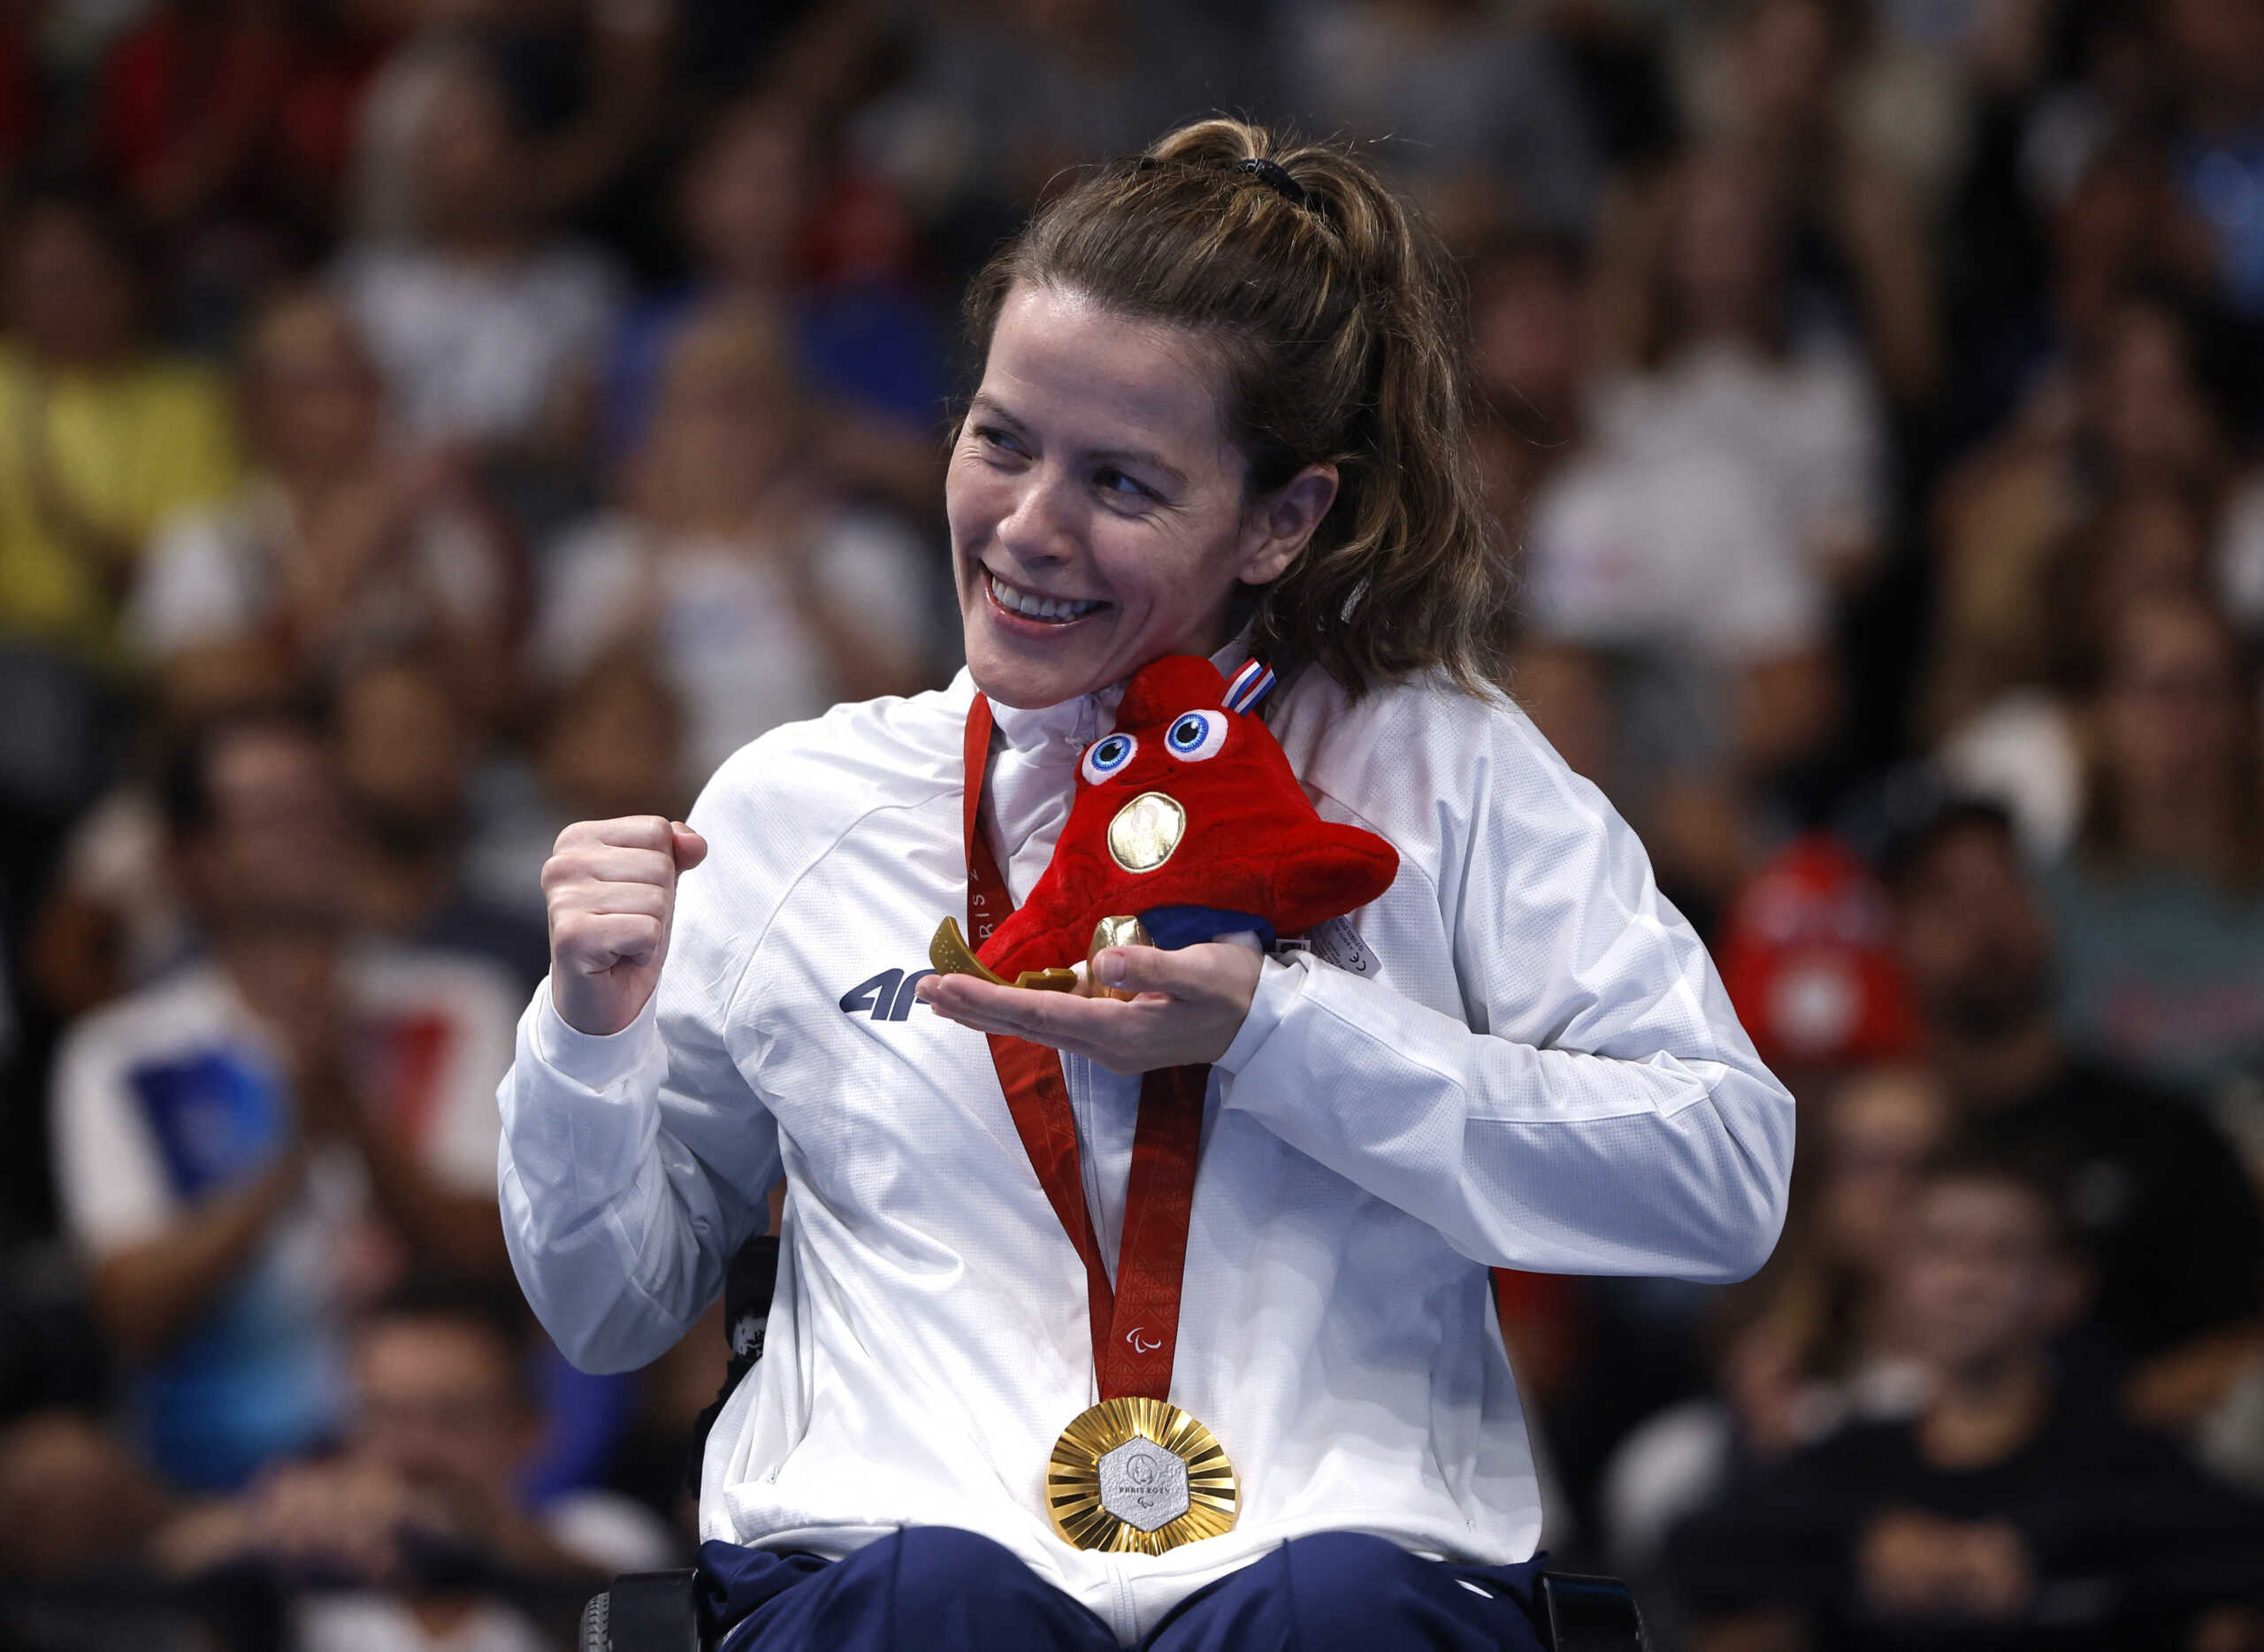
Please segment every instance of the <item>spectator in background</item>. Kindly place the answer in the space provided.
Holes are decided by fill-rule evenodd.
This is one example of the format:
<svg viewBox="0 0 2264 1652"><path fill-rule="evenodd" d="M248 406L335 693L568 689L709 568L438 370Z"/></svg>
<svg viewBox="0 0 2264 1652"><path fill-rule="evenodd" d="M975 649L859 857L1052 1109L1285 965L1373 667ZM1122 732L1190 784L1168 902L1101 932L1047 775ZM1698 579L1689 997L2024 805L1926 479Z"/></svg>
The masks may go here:
<svg viewBox="0 0 2264 1652"><path fill-rule="evenodd" d="M2072 1038L2160 1082L2206 1093L2242 1075L2264 1075L2264 753L2260 753L2256 673L2230 627L2195 596L2161 595L2124 606L2106 630L2100 673L2090 706L2092 762L2076 846L2043 882L2059 937L2062 1019Z"/></svg>
<svg viewBox="0 0 2264 1652"><path fill-rule="evenodd" d="M370 77L365 96L350 108L352 167L337 214L355 236L375 244L410 241L419 233L416 153L420 128L465 50L484 54L512 88L518 107L529 115L520 186L529 209L539 216L582 218L625 181L668 115L667 57L682 41L685 8L669 0L630 5L526 4L507 0L409 0L380 9L397 35Z"/></svg>
<svg viewBox="0 0 2264 1652"><path fill-rule="evenodd" d="M1772 492L1783 473L1725 440L1651 440L1638 420L1608 423L1602 402L1575 396L1564 407L1557 448L1526 505L1527 622L1518 667L1520 691L1542 731L1637 824L1675 899L1706 917L1727 898L1783 825L1769 818L1771 786L1813 756L1836 721L1835 671L1828 654L1830 593L1794 512ZM1586 302L1569 306L1574 340L1590 334ZM1765 267L1766 250L1755 244L1743 256ZM1488 304L1507 304L1516 290L1504 288Z"/></svg>
<svg viewBox="0 0 2264 1652"><path fill-rule="evenodd" d="M1712 1501L1731 1480L1821 1439L1845 1423L1908 1417L1924 1402L1929 1378L1912 1354L1911 1331L1889 1288L1909 1199L1925 1162L1947 1139L1953 1119L1948 1098L1935 1077L1920 1067L1883 1066L1854 1071L1802 1103L1818 1116L1807 1128L1812 1169L1800 1186L1794 1224L1760 1276L1714 1304L1719 1391L1666 1408L1631 1430L1603 1470L1601 1498L1608 1553L1615 1568L1644 1580L1654 1576L1665 1535L1679 1520Z"/></svg>
<svg viewBox="0 0 2264 1652"><path fill-rule="evenodd" d="M800 88L746 98L722 111L689 158L677 192L682 239L692 266L688 282L632 308L616 332L607 365L603 416L607 451L618 461L643 445L669 353L683 330L715 308L763 308L788 319L799 366L812 394L827 463L845 486L879 494L922 516L932 513L939 477L937 455L947 386L944 336L910 272L912 227L901 200L885 180L868 170L825 166L815 153L815 112Z"/></svg>
<svg viewBox="0 0 2264 1652"><path fill-rule="evenodd" d="M2092 742L2086 702L2092 698L2105 639L2132 606L2194 603L2207 592L2206 509L2185 494L2149 489L2112 501L2048 553L2045 591L2035 606L2054 616L2046 635L2036 639L2046 652L2045 673L2038 682L2008 688L1948 735L1933 753L1933 764L1952 785L1999 801L2012 814L2029 856L2041 865L2061 861L2075 846L2086 795L2086 747Z"/></svg>
<svg viewBox="0 0 2264 1652"><path fill-rule="evenodd" d="M163 788L177 880L210 947L208 958L73 1025L57 1063L50 1120L66 1231L88 1261L98 1316L134 1372L129 1420L158 1471L186 1487L239 1485L264 1462L324 1440L339 1415L341 1311L384 1287L409 1257L499 1272L503 1262L493 1189L498 1128L493 1088L508 1064L515 1005L510 984L476 962L365 946L346 927L340 796L327 752L309 725L282 714L246 714L199 730L180 743Z"/></svg>
<svg viewBox="0 0 2264 1652"><path fill-rule="evenodd" d="M1924 1176L1913 1199L1895 1284L1932 1387L1923 1410L1908 1420L1855 1424L1740 1481L1675 1534L1671 1558L1679 1589L1700 1621L1693 1652L1787 1652L1809 1647L1857 1652L1907 1648L2118 1649L2245 1645L2264 1589L2264 1507L2208 1479L2168 1442L2140 1431L2054 1368L2051 1344L2080 1310L2083 1275L2054 1192L2011 1162L1979 1154L1944 1158Z"/></svg>
<svg viewBox="0 0 2264 1652"><path fill-rule="evenodd" d="M1786 845L1740 888L1725 910L1713 954L1740 1023L1801 1106L1803 1149L1786 1234L1762 1277L1732 1294L1664 1281L1598 1279L1544 1281L1577 1294L1585 1338L1607 1350L1564 1373L1556 1392L1537 1389L1559 1467L1575 1477L1574 1499L1594 1485L1593 1508L1576 1503L1581 1533L1596 1531L1614 1567L1647 1574L1666 1526L1703 1499L1745 1456L1777 1454L1812 1437L1851 1410L1866 1412L1894 1402L1899 1393L1892 1331L1870 1307L1885 1221L1904 1171L1943 1135L1947 1099L1926 1075L1901 1065L1916 1055L1919 1029L1893 950L1891 911L1877 880L1845 845L1824 833L1809 833ZM1537 1341L1548 1296L1527 1288L1502 1314L1514 1358Z"/></svg>
<svg viewBox="0 0 2264 1652"><path fill-rule="evenodd" d="M1887 487L1885 436L1869 368L1848 340L1801 313L1789 278L1793 226L1780 182L1760 151L1749 146L1722 144L1694 153L1676 168L1667 188L1660 233L1649 269L1641 274L1619 371L1600 386L1598 424L1631 454L1700 452L1740 455L1758 469L1758 481L1826 591L1847 591L1872 573L1885 537Z"/></svg>
<svg viewBox="0 0 2264 1652"><path fill-rule="evenodd" d="M1533 21L1509 22L1501 9L1465 0L1332 0L1282 11L1287 87L1309 129L1388 135L1376 159L1434 213L1448 233L1502 224L1579 233L1587 230L1602 181L1601 139L1568 64L1550 34Z"/></svg>
<svg viewBox="0 0 2264 1652"><path fill-rule="evenodd" d="M681 333L669 354L651 429L624 484L625 508L578 527L552 552L536 636L537 658L554 683L570 681L624 641L650 648L685 712L685 783L695 789L727 755L771 726L815 715L840 700L910 691L929 680L933 647L930 569L917 543L885 513L850 507L805 462L806 407L788 337L776 313L737 308L715 311Z"/></svg>
<svg viewBox="0 0 2264 1652"><path fill-rule="evenodd" d="M466 882L464 846L472 830L470 783L484 745L485 725L461 702L443 662L428 654L405 652L366 660L342 677L336 692L333 717L339 765L358 830L350 852L352 904L356 920L370 931L409 944L484 958L505 970L531 992L549 967L547 928L516 904L491 901Z"/></svg>
<svg viewBox="0 0 2264 1652"><path fill-rule="evenodd" d="M2264 13L2247 0L2163 0L2157 9L2160 27L2173 63L2180 100L2177 163L2181 186L2197 214L2215 233L2217 282L2229 302L2249 317L2264 317Z"/></svg>
<svg viewBox="0 0 2264 1652"><path fill-rule="evenodd" d="M2019 249L1995 249L1998 259L2014 264L2024 251L2035 259L2032 269L1991 272L2007 291L1970 299L1964 339L1944 389L1945 434L1953 454L2000 433L2000 424L2042 434L2075 415L2080 368L2094 358L2127 297L2157 282L2184 289L2206 287L2210 255L2207 232L2182 204L2166 155L2143 129L2088 131L2102 117L2053 107L2036 117L2038 128L2014 152L2028 163L2000 162L2017 175L1997 184L2036 213L2032 227L2023 212L1971 227L1975 236L2012 241ZM2061 138L2058 129L2070 123L2087 131L2080 141ZM2070 93L2069 101L2087 104L2085 93ZM2062 143L2072 151L2064 160L2055 157Z"/></svg>
<svg viewBox="0 0 2264 1652"><path fill-rule="evenodd" d="M351 1335L353 1399L342 1450L333 1457L279 1465L244 1495L187 1511L157 1534L154 1549L164 1571L190 1579L225 1568L258 1568L284 1587L321 1585L294 1603L294 1641L318 1652L432 1652L473 1648L484 1652L539 1652L559 1644L560 1619L616 1572L660 1569L683 1558L678 1546L658 1518L623 1497L599 1492L570 1493L537 1507L524 1506L516 1482L539 1434L530 1384L524 1312L507 1289L440 1276L416 1276L371 1306Z"/></svg>
<svg viewBox="0 0 2264 1652"><path fill-rule="evenodd" d="M917 208L954 284L973 273L1031 204L1067 170L1136 149L1193 111L1278 93L1279 57L1255 8L1201 4L1197 0L952 0L918 11L903 43L907 61L887 91L857 116L855 139Z"/></svg>
<svg viewBox="0 0 2264 1652"><path fill-rule="evenodd" d="M1573 235L1518 231L1487 237L1468 254L1473 375L1477 401L1473 437L1493 514L1501 525L1505 549L1513 556L1524 554L1534 501L1582 428L1595 351L1587 291L1590 271L1586 243Z"/></svg>
<svg viewBox="0 0 2264 1652"><path fill-rule="evenodd" d="M539 874L562 829L577 821L649 814L681 819L696 793L685 779L684 715L651 650L633 640L605 654L547 699L524 760L505 758L475 776L472 804L476 835L466 853L468 889L487 902L509 909L547 937L547 907Z"/></svg>
<svg viewBox="0 0 2264 1652"><path fill-rule="evenodd" d="M140 332L140 269L125 223L93 194L53 188L26 193L11 207L0 236L0 638L103 652L114 648L117 609L149 534L174 511L226 495L235 484L235 457L224 394L210 373L148 348Z"/></svg>
<svg viewBox="0 0 2264 1652"><path fill-rule="evenodd" d="M795 294L799 244L809 207L810 141L808 111L795 100L779 96L744 101L723 111L686 160L677 190L680 233L692 272L685 287L635 305L624 313L611 341L604 380L603 434L608 455L620 462L642 446L654 411L669 353L681 330L710 306L740 304L786 311Z"/></svg>
<svg viewBox="0 0 2264 1652"><path fill-rule="evenodd" d="M2046 1163L2070 1191L2069 1216L2092 1255L2097 1323L2115 1358L2129 1361L2128 1395L2142 1414L2167 1425L2196 1427L2257 1362L2264 1296L2264 1217L2232 1149L2194 1106L2134 1075L2071 1052L2053 1014L2051 933L2021 868L2008 818L1991 805L1951 804L1905 834L1891 853L1899 952L1926 1026L1931 1059L1977 1141Z"/></svg>
<svg viewBox="0 0 2264 1652"><path fill-rule="evenodd" d="M1790 226L1795 291L1808 305L1825 310L1849 336L1863 340L1889 398L1900 409L1916 410L1932 395L1939 375L1941 353L1932 281L1921 221L1901 179L1850 126L1847 77L1868 43L1866 8L1840 0L1738 0L1718 40L1720 96L1705 114L1715 134L1748 147L1772 176ZM1658 233L1674 187L1671 177L1628 195L1625 212L1606 231L1610 242L1628 247L1625 256L1606 257L1607 268L1640 271L1648 264L1640 250ZM1610 287L1606 308L1623 336L1637 336L1641 289L1624 281Z"/></svg>
<svg viewBox="0 0 2264 1652"><path fill-rule="evenodd" d="M403 244L368 243L349 248L337 272L340 290L369 342L407 431L417 445L477 458L516 459L554 471L573 465L585 452L596 372L618 295L613 270L598 253L548 235L526 177L532 151L526 126L495 65L478 49L451 48L420 110L409 158L416 233Z"/></svg>
<svg viewBox="0 0 2264 1652"><path fill-rule="evenodd" d="M185 1652L204 1642L178 1601L152 1587L142 1560L151 1539L178 1511L178 1499L154 1478L144 1461L95 1411L91 1388L76 1396L71 1410L49 1409L0 1425L0 1636L10 1647L60 1652Z"/></svg>
<svg viewBox="0 0 2264 1652"><path fill-rule="evenodd" d="M1885 891L1865 865L1837 837L1817 831L1795 839L1773 856L1740 888L1726 913L1716 953L1726 991L1756 1048L1796 1098L1827 1094L1849 1072L1916 1057L1921 1041L1915 1014L1892 944L1892 916Z"/></svg>
<svg viewBox="0 0 2264 1652"><path fill-rule="evenodd" d="M351 317L333 298L301 289L270 301L252 327L243 348L240 403L256 474L233 500L183 514L167 526L142 565L126 615L128 633L192 710L202 696L191 677L267 684L283 692L353 671L374 655L424 646L447 662L452 692L474 708L497 709L509 686L512 604L524 586L523 569L504 525L459 469L394 449L386 438L384 391Z"/></svg>
<svg viewBox="0 0 2264 1652"><path fill-rule="evenodd" d="M2086 575L2145 558L2166 540L2188 586L2207 582L2224 492L2236 477L2242 403L2253 400L2253 340L2210 310L2164 288L2123 294L2103 321L2094 344L2078 358L2075 397L2061 416L2024 422L1972 455L1945 480L1934 502L1939 595L1923 711L1929 728L1953 739L1972 737L1969 723L2018 706L2008 691L2069 685L2069 662L2098 640L2084 587Z"/></svg>
<svg viewBox="0 0 2264 1652"><path fill-rule="evenodd" d="M86 141L93 167L117 187L155 235L163 281L161 310L176 336L207 348L225 348L260 290L325 246L333 225L332 200L360 90L379 48L372 8L278 5L272 0L164 0L126 14L126 30L104 53L92 89Z"/></svg>

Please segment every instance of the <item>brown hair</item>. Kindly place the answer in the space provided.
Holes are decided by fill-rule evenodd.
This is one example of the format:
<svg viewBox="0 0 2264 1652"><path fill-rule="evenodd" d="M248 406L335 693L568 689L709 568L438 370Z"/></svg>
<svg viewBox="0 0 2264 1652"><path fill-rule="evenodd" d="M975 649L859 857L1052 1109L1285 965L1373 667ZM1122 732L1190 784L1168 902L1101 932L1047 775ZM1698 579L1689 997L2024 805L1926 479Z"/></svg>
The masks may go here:
<svg viewBox="0 0 2264 1652"><path fill-rule="evenodd" d="M1306 547L1279 579L1247 593L1253 652L1281 669L1315 662L1351 693L1434 669L1475 694L1498 680L1510 591L1468 438L1465 329L1454 265L1437 239L1365 164L1341 149L1287 139L1235 119L1212 119L1176 129L1141 156L1100 168L1046 204L975 279L965 303L968 332L980 362L1007 294L1022 284L1057 284L1130 317L1188 327L1214 347L1226 363L1228 430L1248 465L1247 493L1253 498L1283 486L1309 464L1337 466L1337 497ZM1277 173L1236 167L1248 159L1269 162Z"/></svg>

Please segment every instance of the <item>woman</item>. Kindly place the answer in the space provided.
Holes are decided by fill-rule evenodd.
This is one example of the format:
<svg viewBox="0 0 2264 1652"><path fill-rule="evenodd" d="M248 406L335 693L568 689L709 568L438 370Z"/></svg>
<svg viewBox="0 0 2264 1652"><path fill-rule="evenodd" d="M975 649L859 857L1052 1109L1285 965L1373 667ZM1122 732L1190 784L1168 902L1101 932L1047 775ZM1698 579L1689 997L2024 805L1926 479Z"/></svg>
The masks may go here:
<svg viewBox="0 0 2264 1652"><path fill-rule="evenodd" d="M2164 1083L2207 1096L2235 1090L2264 1064L2264 746L2259 738L2254 669L2231 626L2197 596L2165 591L2139 594L2108 623L2089 706L2090 773L2074 847L2043 879L2058 940L2062 1021L2077 1043Z"/></svg>
<svg viewBox="0 0 2264 1652"><path fill-rule="evenodd" d="M524 569L507 528L469 479L441 465L410 461L388 441L384 389L353 319L333 297L303 288L272 299L249 328L242 356L242 422L258 470L232 501L178 515L157 539L139 573L126 612L127 632L157 665L175 703L193 702L209 683L272 680L283 688L344 674L403 648L428 648L445 657L455 689L481 709L495 708L509 692L513 608L524 593Z"/></svg>
<svg viewBox="0 0 2264 1652"><path fill-rule="evenodd" d="M1195 125L1060 196L978 278L968 308L984 369L954 443L945 493L969 670L945 692L853 707L768 735L724 766L685 827L638 818L570 828L547 869L555 958L503 1091L505 1222L528 1294L570 1358L614 1369L654 1358L707 1303L782 1167L789 1188L769 1348L710 1434L702 1489L709 1573L740 1647L1241 1647L1295 1633L1304 1645L1532 1646L1523 1607L1540 1507L1520 1409L1488 1298L1487 1266L1731 1279L1756 1268L1781 1224L1793 1106L1752 1052L1694 935L1656 894L1639 845L1485 679L1502 595L1461 421L1463 361L1440 251L1357 161L1223 119ZM971 873L1021 900L1048 861L1083 747L1106 731L1124 679L1160 654L1253 653L1295 673L1271 724L1321 812L1389 837L1402 870L1383 899L1281 958L1225 944L1103 951L1095 967L1130 1001L1040 995L914 970L939 916L968 914ZM1214 1430L1239 1479L1238 1521L1227 1533L1147 1556L1072 1548L1048 1523L1048 1452L1095 1394L1096 1326L1144 1354L1172 1340L1167 1401ZM1145 1265L1159 1235L1125 1212L1141 1072L1211 1063L1201 1148L1174 1311L1118 1331L1064 1226L1082 1199L1102 1265ZM1075 1129L1067 1205L1048 1205L979 1029L1059 1049L1052 1118Z"/></svg>
<svg viewBox="0 0 2264 1652"><path fill-rule="evenodd" d="M684 323L668 352L651 425L626 478L622 509L600 514L566 534L551 554L536 627L535 654L549 682L562 685L588 670L608 652L629 646L649 652L684 709L688 794L738 748L775 725L815 715L838 700L894 693L927 683L940 579L931 579L927 549L886 510L853 504L838 478L815 465L807 436L817 417L793 365L792 340L769 310L724 304Z"/></svg>

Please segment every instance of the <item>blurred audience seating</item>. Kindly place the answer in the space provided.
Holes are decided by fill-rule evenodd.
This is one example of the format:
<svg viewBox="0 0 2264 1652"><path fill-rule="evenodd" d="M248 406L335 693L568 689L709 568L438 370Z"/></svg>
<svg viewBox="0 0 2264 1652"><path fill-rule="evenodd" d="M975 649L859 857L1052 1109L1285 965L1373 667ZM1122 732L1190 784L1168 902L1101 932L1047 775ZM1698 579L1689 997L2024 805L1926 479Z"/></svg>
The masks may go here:
<svg viewBox="0 0 2264 1652"><path fill-rule="evenodd" d="M963 280L1062 172L1220 107L1360 142L1451 238L1470 282L1476 448L1526 600L1500 644L1520 704L1635 826L1804 1113L1792 1219L1770 1268L1740 1288L1503 1275L1495 1298L1545 1466L1551 1564L1634 1578L1661 1648L2264 1648L2253 1505L2264 1488L2264 11L2252 0L1717 0L960 3L409 0L383 6L54 0L0 10L0 1641L14 1648L564 1647L587 1571L681 1561L689 1547L682 1449L721 1372L719 1310L646 1373L585 1379L486 1299L509 1289L494 1223L493 1089L546 945L537 869L572 819L685 810L722 757L774 723L945 680L957 656L940 489ZM676 1548L585 1549L546 1518L593 1488L633 1493Z"/></svg>

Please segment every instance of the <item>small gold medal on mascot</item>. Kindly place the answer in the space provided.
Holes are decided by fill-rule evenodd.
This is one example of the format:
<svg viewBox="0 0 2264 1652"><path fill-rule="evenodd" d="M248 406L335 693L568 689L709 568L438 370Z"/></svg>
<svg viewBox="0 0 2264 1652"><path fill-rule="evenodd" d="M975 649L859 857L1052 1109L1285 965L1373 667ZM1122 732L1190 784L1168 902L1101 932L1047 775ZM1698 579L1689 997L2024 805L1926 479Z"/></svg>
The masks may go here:
<svg viewBox="0 0 2264 1652"><path fill-rule="evenodd" d="M1165 1400L1121 1396L1090 1407L1068 1425L1054 1446L1045 1481L1047 1508L1057 1533L1075 1547L1094 1550L1154 1554L1231 1530L1236 1521L1238 1490L1234 1471L1220 1442L1200 1421Z"/></svg>

